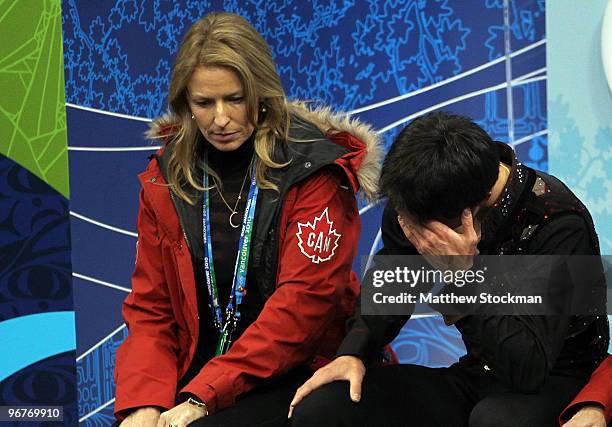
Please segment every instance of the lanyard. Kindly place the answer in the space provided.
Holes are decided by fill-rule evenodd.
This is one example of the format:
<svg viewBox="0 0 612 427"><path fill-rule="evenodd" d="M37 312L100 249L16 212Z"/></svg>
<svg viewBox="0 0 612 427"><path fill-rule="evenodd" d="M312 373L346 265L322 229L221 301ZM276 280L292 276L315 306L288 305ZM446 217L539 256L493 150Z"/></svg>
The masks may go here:
<svg viewBox="0 0 612 427"><path fill-rule="evenodd" d="M259 189L256 182L256 173L253 161L251 163L251 171L249 192L243 219L233 277L229 300L225 312L225 321L223 317L222 310L219 303L217 283L214 270L212 244L210 229L209 190L204 190L203 216L204 266L205 277L209 298L209 303L215 327L220 334L216 350L216 356L224 354L231 344L232 334L235 330L240 317L240 305L246 293L246 279L255 212L257 197ZM204 188L208 188L209 180L208 174L204 171L203 176Z"/></svg>

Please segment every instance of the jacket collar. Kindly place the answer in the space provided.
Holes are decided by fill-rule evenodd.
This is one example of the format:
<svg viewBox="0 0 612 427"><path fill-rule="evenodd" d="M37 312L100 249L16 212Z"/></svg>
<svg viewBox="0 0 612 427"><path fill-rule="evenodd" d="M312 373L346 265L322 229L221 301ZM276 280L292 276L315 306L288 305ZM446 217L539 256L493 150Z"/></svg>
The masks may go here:
<svg viewBox="0 0 612 427"><path fill-rule="evenodd" d="M482 237L480 245L482 253L487 253L495 250L499 242L503 240L509 234L512 224L512 219L522 203L524 196L533 183L531 169L525 166L519 162L512 148L507 144L500 142L496 142L500 155L500 161L511 166L511 171L507 182L499 198L485 218L482 231Z"/></svg>

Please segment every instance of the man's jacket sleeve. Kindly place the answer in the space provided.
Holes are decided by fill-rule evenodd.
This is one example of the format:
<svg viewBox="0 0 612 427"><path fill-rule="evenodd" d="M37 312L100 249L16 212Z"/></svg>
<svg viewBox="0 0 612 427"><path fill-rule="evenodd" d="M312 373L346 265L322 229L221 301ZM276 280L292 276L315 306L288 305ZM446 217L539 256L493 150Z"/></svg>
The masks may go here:
<svg viewBox="0 0 612 427"><path fill-rule="evenodd" d="M329 326L342 310L347 316L353 307L345 307L347 286L357 281L351 269L357 246L360 229L360 220L353 191L335 171L325 169L293 187L286 196L282 213L279 255L279 267L276 290L267 301L259 316L234 343L226 354L212 359L180 393L192 393L206 403L210 412L218 411L233 404L237 396L253 388L259 380L282 374L312 359L320 339L329 332Z"/></svg>
<svg viewBox="0 0 612 427"><path fill-rule="evenodd" d="M576 397L567 407L562 413L559 420L561 425L569 420L582 406L594 403L600 405L604 408L605 419L607 424L612 423L612 355L608 355L592 375L590 380L584 388L580 391Z"/></svg>
<svg viewBox="0 0 612 427"><path fill-rule="evenodd" d="M410 316L388 315L378 315L372 316L362 315L360 300L358 300L353 316L347 322L347 334L335 356L350 355L358 357L365 362L374 361L382 348L396 337ZM381 228L383 247L376 255L418 255L417 251L404 236L397 220L397 212L388 205L384 211L382 219Z"/></svg>
<svg viewBox="0 0 612 427"><path fill-rule="evenodd" d="M156 406L164 408L174 407L177 379L177 342L174 332L174 318L167 285L164 279L162 258L156 221L144 195L141 190L137 224L138 230L138 238L135 269L132 278L132 291L125 300L122 311L129 334L118 350L116 359L115 378L117 389L115 411L118 418L123 418L127 409L145 406Z"/></svg>

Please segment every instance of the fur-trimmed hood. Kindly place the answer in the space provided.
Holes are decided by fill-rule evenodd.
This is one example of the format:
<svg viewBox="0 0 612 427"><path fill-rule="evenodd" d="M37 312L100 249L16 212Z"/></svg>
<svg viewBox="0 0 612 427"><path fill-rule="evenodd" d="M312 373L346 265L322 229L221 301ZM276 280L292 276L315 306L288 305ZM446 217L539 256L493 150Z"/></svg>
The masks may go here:
<svg viewBox="0 0 612 427"><path fill-rule="evenodd" d="M378 135L371 126L345 113L335 113L328 107L311 109L303 102L294 101L290 103L288 109L292 116L296 116L314 125L325 135L336 132L346 132L354 136L363 142L367 153L356 173L362 195L366 200L373 200L377 198L380 172L384 151L382 143ZM153 120L145 136L153 140L166 139L180 120L174 114L168 113Z"/></svg>

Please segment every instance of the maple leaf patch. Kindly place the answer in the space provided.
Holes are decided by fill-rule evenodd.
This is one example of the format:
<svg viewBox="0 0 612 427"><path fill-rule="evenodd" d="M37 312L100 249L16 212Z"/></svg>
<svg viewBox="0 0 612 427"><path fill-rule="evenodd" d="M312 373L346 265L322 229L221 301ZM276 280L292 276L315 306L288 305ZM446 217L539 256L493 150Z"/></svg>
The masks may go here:
<svg viewBox="0 0 612 427"><path fill-rule="evenodd" d="M333 257L338 246L338 242L341 236L333 227L333 221L329 221L328 208L326 208L320 215L315 217L312 222L301 223L297 223L298 229L296 236L298 239L298 245L301 252L315 264L329 260Z"/></svg>

